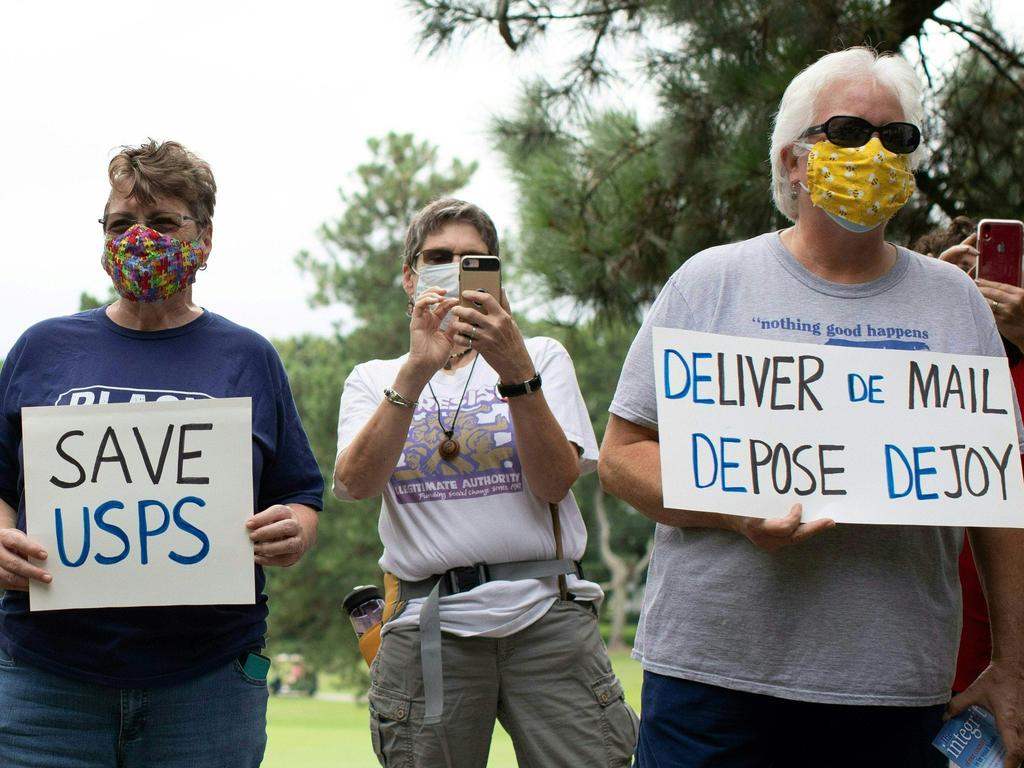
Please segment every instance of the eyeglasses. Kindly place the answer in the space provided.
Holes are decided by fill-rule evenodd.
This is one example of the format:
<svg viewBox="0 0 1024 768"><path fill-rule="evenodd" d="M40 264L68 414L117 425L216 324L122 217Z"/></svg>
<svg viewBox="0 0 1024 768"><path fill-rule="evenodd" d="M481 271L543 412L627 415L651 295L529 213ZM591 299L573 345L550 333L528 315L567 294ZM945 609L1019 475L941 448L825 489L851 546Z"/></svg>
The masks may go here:
<svg viewBox="0 0 1024 768"><path fill-rule="evenodd" d="M436 248L422 250L416 254L413 263L410 267L415 274L419 274L416 268L416 263L422 262L422 266L430 266L450 264L455 260L467 255L487 255L478 253L474 251L469 251L462 253L456 252L449 249Z"/></svg>
<svg viewBox="0 0 1024 768"><path fill-rule="evenodd" d="M179 231L184 225L185 221L192 221L199 227L200 222L197 218L174 212L157 212L144 219L139 220L129 215L115 214L98 219L107 235L118 236L137 223L147 228L155 230L164 235L172 235Z"/></svg>
<svg viewBox="0 0 1024 768"><path fill-rule="evenodd" d="M877 132L883 146L892 152L899 154L909 154L916 150L920 143L921 137L920 129L911 123L903 122L892 122L877 127L861 117L839 115L831 117L822 124L810 127L801 134L800 139L823 132L830 142L841 147L859 147L867 143L872 135Z"/></svg>

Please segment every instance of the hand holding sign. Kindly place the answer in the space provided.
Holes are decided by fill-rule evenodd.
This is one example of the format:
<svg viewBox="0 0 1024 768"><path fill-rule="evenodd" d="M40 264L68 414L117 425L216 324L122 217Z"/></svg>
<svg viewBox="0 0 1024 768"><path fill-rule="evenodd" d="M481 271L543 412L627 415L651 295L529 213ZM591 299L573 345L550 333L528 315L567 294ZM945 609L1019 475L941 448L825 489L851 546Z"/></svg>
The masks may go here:
<svg viewBox="0 0 1024 768"><path fill-rule="evenodd" d="M315 543L318 518L316 511L299 503L289 505L274 505L250 518L246 523L250 539L254 544L255 563L262 566L289 566L295 564Z"/></svg>
<svg viewBox="0 0 1024 768"><path fill-rule="evenodd" d="M0 529L0 589L8 589L27 590L30 578L45 583L52 581L52 576L46 571L28 561L30 557L40 562L47 558L47 553L39 544L33 541L17 528L11 527Z"/></svg>
<svg viewBox="0 0 1024 768"><path fill-rule="evenodd" d="M748 538L755 547L767 552L773 552L799 543L823 531L836 526L832 519L823 518L807 523L801 523L802 505L798 503L793 505L788 514L778 518L735 517L735 530Z"/></svg>

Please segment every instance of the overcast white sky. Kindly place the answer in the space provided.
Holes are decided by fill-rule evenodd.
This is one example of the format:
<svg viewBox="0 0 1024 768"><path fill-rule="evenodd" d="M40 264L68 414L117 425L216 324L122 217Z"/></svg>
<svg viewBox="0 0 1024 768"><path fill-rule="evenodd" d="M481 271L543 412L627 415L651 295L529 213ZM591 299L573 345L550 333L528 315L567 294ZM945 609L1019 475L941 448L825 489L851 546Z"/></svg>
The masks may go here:
<svg viewBox="0 0 1024 768"><path fill-rule="evenodd" d="M312 288L293 265L293 256L304 247L322 254L316 235L318 224L341 213L337 187L352 183L352 169L367 158L366 138L404 130L441 146L443 156L479 161L480 169L464 196L487 208L503 231L515 225L515 193L485 134L491 117L511 110L523 79L537 71L558 71L568 41L552 37L545 48L515 58L489 33L432 58L416 48L417 25L398 0L292 0L286 3L135 0L97 2L1 0L0 11L0 230L4 234L0 265L0 358L30 323L76 310L81 291L104 296L109 282L99 263L103 237L97 222L107 195L106 165L118 144L138 144L148 137L179 140L211 163L219 186L211 266L197 279L195 298L202 305L275 339L307 331L328 333L340 309L311 310L304 301ZM634 85L608 97L611 102L651 114L652 94Z"/></svg>

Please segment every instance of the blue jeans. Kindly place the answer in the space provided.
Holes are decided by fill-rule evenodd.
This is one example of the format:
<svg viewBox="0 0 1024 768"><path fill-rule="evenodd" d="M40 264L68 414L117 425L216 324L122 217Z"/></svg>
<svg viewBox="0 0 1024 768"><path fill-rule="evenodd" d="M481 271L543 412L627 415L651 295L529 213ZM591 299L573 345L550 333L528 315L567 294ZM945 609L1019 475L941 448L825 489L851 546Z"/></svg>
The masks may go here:
<svg viewBox="0 0 1024 768"><path fill-rule="evenodd" d="M266 682L248 677L237 660L200 677L188 679L171 686L148 689L122 689L99 686L54 675L14 660L0 649L0 763L6 768L257 768L262 760L266 742L266 709L268 693Z"/></svg>
<svg viewBox="0 0 1024 768"><path fill-rule="evenodd" d="M946 759L929 743L942 726L943 705L920 707L899 707L817 704L737 691L644 671L642 710L635 768L867 768L946 768Z"/></svg>

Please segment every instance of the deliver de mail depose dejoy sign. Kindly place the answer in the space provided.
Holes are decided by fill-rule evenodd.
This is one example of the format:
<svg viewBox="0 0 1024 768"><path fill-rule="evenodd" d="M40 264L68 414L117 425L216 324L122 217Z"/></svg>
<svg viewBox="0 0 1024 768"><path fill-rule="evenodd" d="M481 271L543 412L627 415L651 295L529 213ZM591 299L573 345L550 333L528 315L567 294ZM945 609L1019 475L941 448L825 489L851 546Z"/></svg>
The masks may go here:
<svg viewBox="0 0 1024 768"><path fill-rule="evenodd" d="M51 584L30 582L31 611L96 607L254 603L253 548L244 525L253 512L251 421L251 398L230 398L164 402L24 408L22 414L27 534L42 545L49 557L42 565L54 575Z"/></svg>
<svg viewBox="0 0 1024 768"><path fill-rule="evenodd" d="M853 523L1024 527L1024 494L1015 402L1007 362L1002 358L904 350L803 344L655 327L653 349L665 507L769 518L784 515L795 501L803 504L805 521L824 518Z"/></svg>

